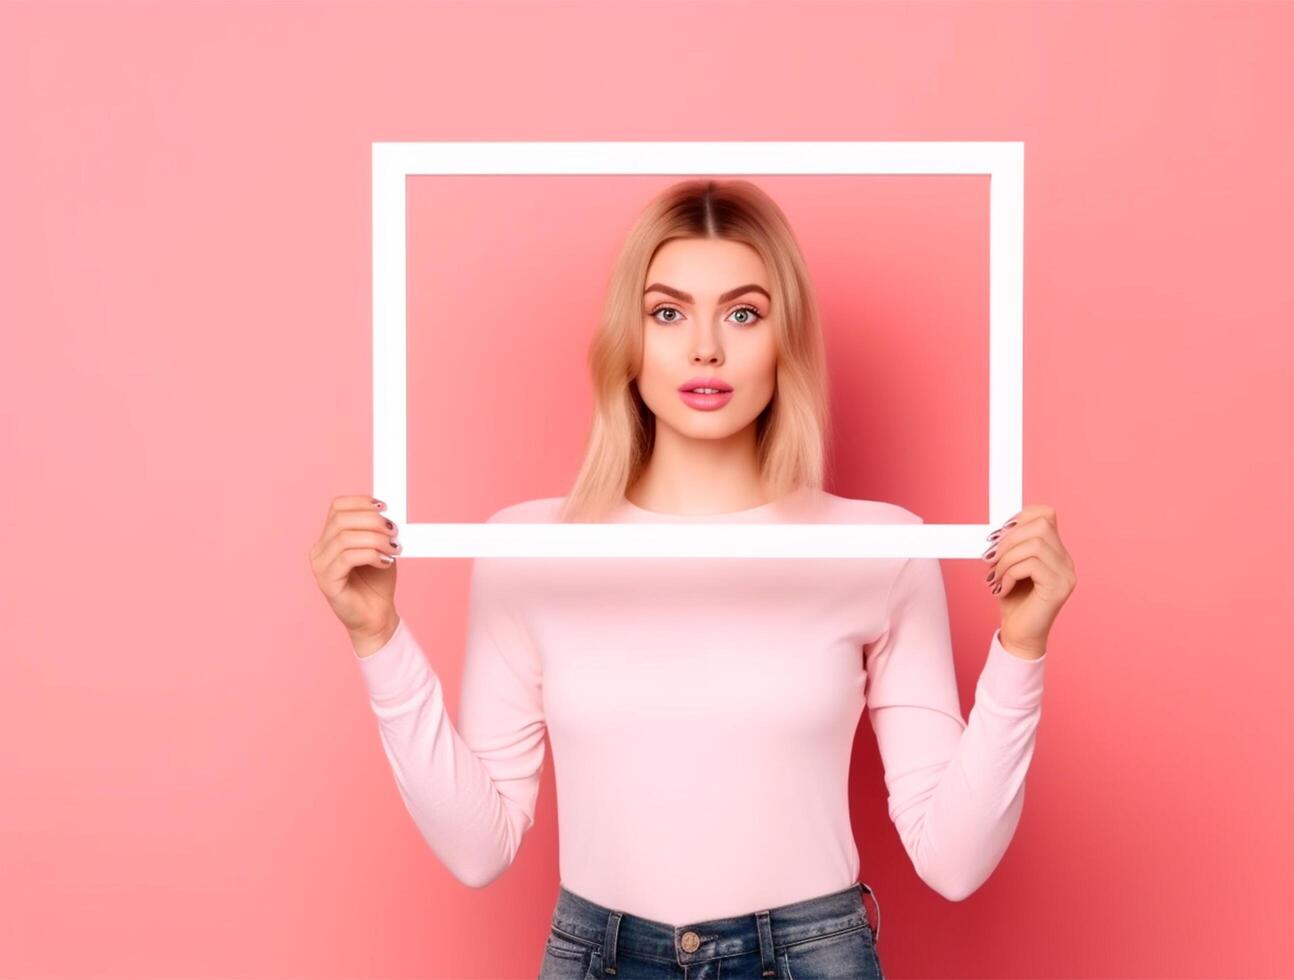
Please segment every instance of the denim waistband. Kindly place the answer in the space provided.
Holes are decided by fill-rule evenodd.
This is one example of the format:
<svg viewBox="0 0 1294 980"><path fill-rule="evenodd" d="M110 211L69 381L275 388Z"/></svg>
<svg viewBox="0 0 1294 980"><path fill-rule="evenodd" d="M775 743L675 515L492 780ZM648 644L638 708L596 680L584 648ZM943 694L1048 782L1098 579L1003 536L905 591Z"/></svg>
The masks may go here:
<svg viewBox="0 0 1294 980"><path fill-rule="evenodd" d="M778 947L870 925L862 895L876 893L861 880L840 891L765 910L676 926L609 908L578 895L561 885L552 919L552 928L601 948L604 965L614 968L617 952L628 952L637 957L686 965L749 952L761 952L766 976L775 976L773 949ZM879 902L877 928L879 935Z"/></svg>

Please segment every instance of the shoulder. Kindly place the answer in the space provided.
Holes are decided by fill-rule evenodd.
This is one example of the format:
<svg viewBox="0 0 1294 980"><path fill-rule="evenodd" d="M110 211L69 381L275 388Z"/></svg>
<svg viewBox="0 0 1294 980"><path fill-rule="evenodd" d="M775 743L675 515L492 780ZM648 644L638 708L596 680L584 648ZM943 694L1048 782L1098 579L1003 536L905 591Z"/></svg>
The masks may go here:
<svg viewBox="0 0 1294 980"><path fill-rule="evenodd" d="M922 517L898 504L887 501L844 497L820 489L817 493L817 511L822 515L819 519L821 523L862 524L924 524Z"/></svg>
<svg viewBox="0 0 1294 980"><path fill-rule="evenodd" d="M510 604L533 587L536 563L524 558L505 556L479 556L472 556L474 590L479 591L480 601L496 603L506 601ZM485 524L502 524L555 523L563 497L553 497L525 500L503 506L492 513L484 520Z"/></svg>
<svg viewBox="0 0 1294 980"><path fill-rule="evenodd" d="M544 523L555 522L561 505L566 498L560 497L545 497L526 500L507 505L497 510L486 519L485 523Z"/></svg>

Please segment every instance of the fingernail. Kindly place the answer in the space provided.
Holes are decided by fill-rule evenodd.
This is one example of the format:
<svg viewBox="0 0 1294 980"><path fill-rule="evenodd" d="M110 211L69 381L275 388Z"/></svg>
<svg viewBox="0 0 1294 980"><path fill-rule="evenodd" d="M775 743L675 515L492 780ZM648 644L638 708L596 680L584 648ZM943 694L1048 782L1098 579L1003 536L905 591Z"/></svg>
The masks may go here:
<svg viewBox="0 0 1294 980"><path fill-rule="evenodd" d="M1014 526L1019 522L1012 520L1003 525L1004 528Z"/></svg>
<svg viewBox="0 0 1294 980"><path fill-rule="evenodd" d="M992 581L994 575L994 571L990 571L986 577L986 581Z"/></svg>
<svg viewBox="0 0 1294 980"><path fill-rule="evenodd" d="M379 509L385 508L385 503L372 497L372 503Z"/></svg>
<svg viewBox="0 0 1294 980"><path fill-rule="evenodd" d="M992 594L996 595L1000 593L1002 586L1000 582L999 584L992 589Z"/></svg>
<svg viewBox="0 0 1294 980"><path fill-rule="evenodd" d="M995 548L985 553L982 557L985 560L989 560L994 556L996 552L996 548Z"/></svg>
<svg viewBox="0 0 1294 980"><path fill-rule="evenodd" d="M988 536L988 540L992 541L996 541L1001 534L1002 534L1002 530L998 529L1000 530L995 531Z"/></svg>

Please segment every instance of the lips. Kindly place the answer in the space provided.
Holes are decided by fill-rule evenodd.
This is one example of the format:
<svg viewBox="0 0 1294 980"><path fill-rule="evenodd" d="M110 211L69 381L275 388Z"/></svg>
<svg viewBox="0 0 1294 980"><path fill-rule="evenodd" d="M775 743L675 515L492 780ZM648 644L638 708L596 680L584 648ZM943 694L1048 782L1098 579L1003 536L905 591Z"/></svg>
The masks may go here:
<svg viewBox="0 0 1294 980"><path fill-rule="evenodd" d="M699 388L711 388L716 390L721 393L729 393L733 390L731 385L717 378L692 378L680 385L678 390L681 392L692 392Z"/></svg>
<svg viewBox="0 0 1294 980"><path fill-rule="evenodd" d="M719 409L728 403L733 397L733 392L729 390L721 391L716 393L704 394L695 391L680 389L679 394L680 399L691 408L702 411L711 411Z"/></svg>

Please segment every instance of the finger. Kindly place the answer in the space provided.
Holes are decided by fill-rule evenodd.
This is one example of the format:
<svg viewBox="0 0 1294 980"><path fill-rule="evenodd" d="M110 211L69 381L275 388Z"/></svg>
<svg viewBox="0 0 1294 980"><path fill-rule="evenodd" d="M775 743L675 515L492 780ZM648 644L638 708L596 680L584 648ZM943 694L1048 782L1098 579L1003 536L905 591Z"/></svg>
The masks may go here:
<svg viewBox="0 0 1294 980"><path fill-rule="evenodd" d="M318 567L325 565L335 554L335 550L328 546L340 531L351 529L367 529L386 533L389 537L398 539L398 526L374 508L349 509L330 512L320 537L311 550L311 562Z"/></svg>
<svg viewBox="0 0 1294 980"><path fill-rule="evenodd" d="M368 512L378 512L386 507L385 503L369 495L349 494L336 496L330 501L328 510L325 516L324 527L319 537L311 548L309 559L313 565L323 551L326 539L334 533L338 526L334 520L339 513L351 511Z"/></svg>
<svg viewBox="0 0 1294 980"><path fill-rule="evenodd" d="M1015 563L1004 572L1002 583L994 587L994 596L1004 599L1017 583L1029 579L1034 585L1034 592L1051 602L1064 602L1073 590L1074 581L1067 572L1059 571L1039 558L1030 557Z"/></svg>
<svg viewBox="0 0 1294 980"><path fill-rule="evenodd" d="M368 563L373 555L361 556L348 565L339 561L346 551L356 549L362 552L380 552L394 556L399 554L401 549L397 539L393 538L384 531L374 531L363 529L343 529L329 538L317 560L317 577L321 588L327 595L334 596L344 589L349 572L355 565Z"/></svg>
<svg viewBox="0 0 1294 980"><path fill-rule="evenodd" d="M1059 554L1068 556L1055 525L1043 518L1030 519L1011 528L995 532L989 536L990 544L985 553L985 559L989 560L989 553L995 550L1000 554L1021 541L1030 538L1039 537L1047 542Z"/></svg>
<svg viewBox="0 0 1294 980"><path fill-rule="evenodd" d="M339 553L325 570L325 578L331 584L320 587L329 598L334 597L343 590L353 568L363 565L370 565L384 569L392 567L396 560L395 556L390 555L378 548L348 548Z"/></svg>
<svg viewBox="0 0 1294 980"><path fill-rule="evenodd" d="M1030 579L1036 587L1044 585L1051 581L1053 574L1039 557L1029 556L1013 563L1005 568L1001 580L992 588L992 593L1000 598L1004 598L1012 589L1016 583L1026 578Z"/></svg>
<svg viewBox="0 0 1294 980"><path fill-rule="evenodd" d="M1002 582L1005 570L1013 564L1030 557L1036 558L1049 564L1059 571L1066 565L1064 559L1044 537L1036 536L1016 543L995 557L993 566L986 580L990 589Z"/></svg>
<svg viewBox="0 0 1294 980"><path fill-rule="evenodd" d="M1060 568L1043 556L1029 556L1019 561L1013 562L1003 569L1001 581L994 589L994 594L1003 597L1009 593L1016 583L1029 579L1033 582L1035 589L1044 597L1055 602L1063 602L1073 590L1076 579L1067 569Z"/></svg>
<svg viewBox="0 0 1294 980"><path fill-rule="evenodd" d="M1014 521L1018 524L1022 524L1037 519L1045 520L1058 530L1058 519L1055 509L1049 505L1041 504L1025 505L1021 510L1007 518L1003 523L994 533L1001 532L1007 523Z"/></svg>
<svg viewBox="0 0 1294 980"><path fill-rule="evenodd" d="M331 537L343 530L356 529L366 529L386 532L391 537L397 537L398 529L396 524L374 508L363 508L339 510L331 514L325 525L324 536Z"/></svg>
<svg viewBox="0 0 1294 980"><path fill-rule="evenodd" d="M369 495L343 495L333 498L330 504L329 513L342 510L369 509L381 510L386 508L385 503Z"/></svg>
<svg viewBox="0 0 1294 980"><path fill-rule="evenodd" d="M1074 566L1074 558L1065 547L1065 542L1060 540L1060 534L1055 525L1045 518L1039 518L1015 528L995 541L999 555L1006 554L1022 541L1037 539L1044 542L1049 550L1048 553L1056 556L1056 566L1077 579L1078 571Z"/></svg>
<svg viewBox="0 0 1294 980"><path fill-rule="evenodd" d="M1046 540L1049 526L1044 520L1032 520L1003 532L994 532L1001 536L992 539L982 555L982 559L989 562L999 561L1003 554L1025 541L1037 539Z"/></svg>

